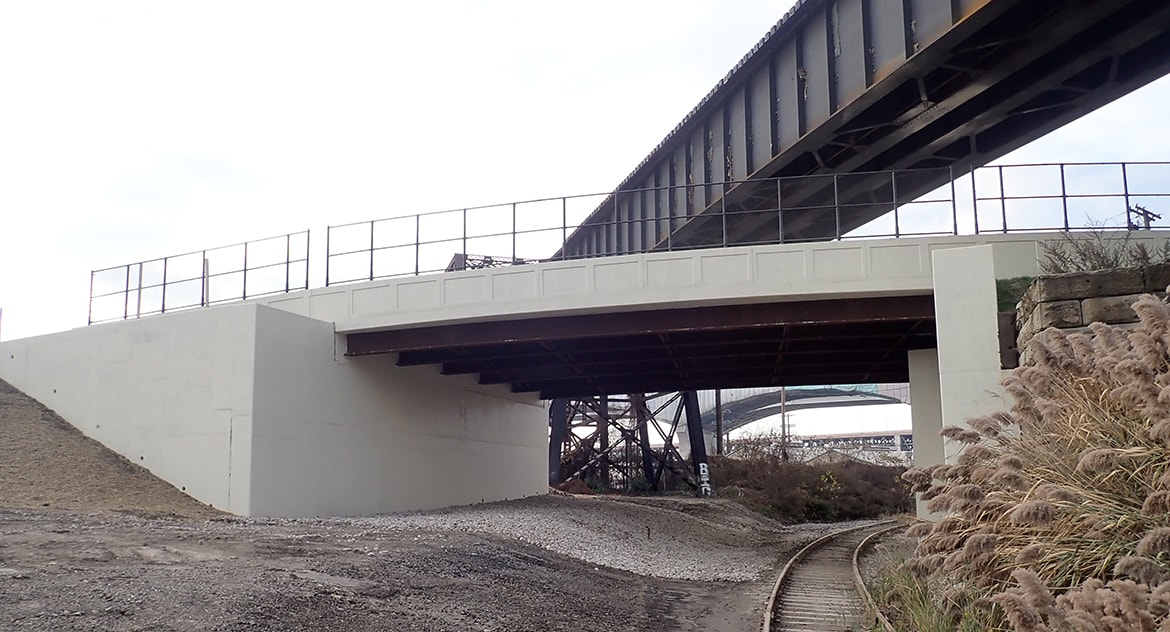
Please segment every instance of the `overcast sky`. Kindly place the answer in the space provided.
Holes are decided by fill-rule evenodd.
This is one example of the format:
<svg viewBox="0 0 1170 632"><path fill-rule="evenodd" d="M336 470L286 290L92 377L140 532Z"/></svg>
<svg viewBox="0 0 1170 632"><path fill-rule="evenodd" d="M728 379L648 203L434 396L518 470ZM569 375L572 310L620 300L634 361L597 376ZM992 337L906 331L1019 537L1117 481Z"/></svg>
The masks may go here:
<svg viewBox="0 0 1170 632"><path fill-rule="evenodd" d="M72 2L0 0L0 339L12 339L85 325L91 269L311 228L320 241L327 225L418 212L613 189L789 8L792 1L490 2ZM1165 103L1170 103L1170 82L1164 79L1006 158L1004 162L1166 159Z"/></svg>

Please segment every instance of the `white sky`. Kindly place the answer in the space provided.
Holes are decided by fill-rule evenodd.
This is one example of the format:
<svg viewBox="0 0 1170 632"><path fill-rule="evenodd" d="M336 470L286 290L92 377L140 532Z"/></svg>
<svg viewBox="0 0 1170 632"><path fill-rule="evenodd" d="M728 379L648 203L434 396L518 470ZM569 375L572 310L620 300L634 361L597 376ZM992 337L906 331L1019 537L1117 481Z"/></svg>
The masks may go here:
<svg viewBox="0 0 1170 632"><path fill-rule="evenodd" d="M0 0L0 339L12 339L85 325L90 270L309 228L316 244L323 242L325 226L389 216L543 197L605 191L614 188L791 6L792 1L600 0L588 3L435 1L427 2L77 2ZM1170 101L1170 80L1164 79L1008 157L1000 162L1140 160L1166 159L1164 104ZM315 251L314 286L323 263Z"/></svg>

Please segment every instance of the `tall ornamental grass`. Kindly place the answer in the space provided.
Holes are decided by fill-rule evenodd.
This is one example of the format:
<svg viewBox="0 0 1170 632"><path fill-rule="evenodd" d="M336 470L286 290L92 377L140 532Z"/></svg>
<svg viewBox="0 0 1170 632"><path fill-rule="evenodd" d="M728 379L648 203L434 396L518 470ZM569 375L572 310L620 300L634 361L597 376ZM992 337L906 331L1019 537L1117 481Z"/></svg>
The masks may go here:
<svg viewBox="0 0 1170 632"><path fill-rule="evenodd" d="M943 436L963 445L955 463L910 470L903 476L927 503L928 510L946 515L935 523L919 523L907 533L920 537L917 549L904 566L931 587L936 606L955 615L973 608L983 611L998 629L1024 631L1170 631L1170 308L1165 301L1146 294L1133 305L1141 321L1131 328L1094 324L1085 332L1044 331L1029 344L1034 362L1016 370L1003 384L1013 403L1009 411L968 420L965 427L944 427Z"/></svg>

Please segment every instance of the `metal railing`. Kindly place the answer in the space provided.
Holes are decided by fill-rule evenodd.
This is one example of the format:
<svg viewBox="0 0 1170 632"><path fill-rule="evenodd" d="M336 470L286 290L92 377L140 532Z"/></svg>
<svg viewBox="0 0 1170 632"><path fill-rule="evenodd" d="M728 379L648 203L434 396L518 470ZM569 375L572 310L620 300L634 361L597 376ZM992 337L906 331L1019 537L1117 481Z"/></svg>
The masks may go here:
<svg viewBox="0 0 1170 632"><path fill-rule="evenodd" d="M88 323L92 324L158 314L304 289L309 287L309 231L302 231L278 236L121 265L92 271Z"/></svg>
<svg viewBox="0 0 1170 632"><path fill-rule="evenodd" d="M1163 216L1170 197L1170 162L997 165L960 172L948 168L819 175L669 186L542 199L403 216L327 227L324 285L503 265L637 253L743 245L878 238L1072 230L1077 228L1126 229L1170 228ZM88 323L132 318L309 288L309 231L300 232L92 271Z"/></svg>
<svg viewBox="0 0 1170 632"><path fill-rule="evenodd" d="M1170 162L1007 164L958 172L950 168L817 175L657 187L526 201L417 214L332 226L327 229L325 285L447 271L453 259L466 252L489 252L501 260L529 262L727 246L855 239L1070 230L1081 228L1121 229L1170 227L1159 213L1170 196Z"/></svg>

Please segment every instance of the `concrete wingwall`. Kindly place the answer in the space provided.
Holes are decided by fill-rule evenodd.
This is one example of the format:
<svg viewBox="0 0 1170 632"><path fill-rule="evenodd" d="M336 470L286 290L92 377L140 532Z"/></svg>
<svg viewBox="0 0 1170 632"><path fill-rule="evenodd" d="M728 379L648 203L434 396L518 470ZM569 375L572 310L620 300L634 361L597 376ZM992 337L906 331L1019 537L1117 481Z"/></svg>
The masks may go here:
<svg viewBox="0 0 1170 632"><path fill-rule="evenodd" d="M0 377L52 408L86 434L201 501L236 514L255 516L354 515L437 507L542 494L547 490L547 419L544 405L533 395L513 395L507 387L483 387L470 378L441 377L433 367L396 367L393 357L347 358L331 324L255 304L238 304L89 327L0 344Z"/></svg>
<svg viewBox="0 0 1170 632"><path fill-rule="evenodd" d="M251 431L256 308L245 305L229 305L216 309L181 312L163 317L111 323L0 343L0 377L45 404L86 434L203 502L234 513L247 514L250 506Z"/></svg>

